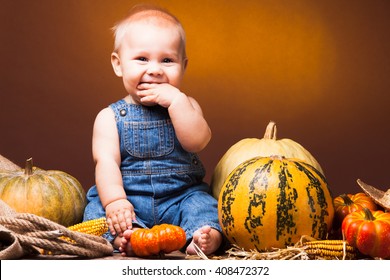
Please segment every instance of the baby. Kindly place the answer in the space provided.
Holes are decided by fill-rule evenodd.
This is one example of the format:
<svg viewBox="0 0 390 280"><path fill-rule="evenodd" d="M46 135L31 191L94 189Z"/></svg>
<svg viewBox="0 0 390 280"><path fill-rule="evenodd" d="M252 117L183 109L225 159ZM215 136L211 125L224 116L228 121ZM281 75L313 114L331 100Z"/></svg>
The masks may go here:
<svg viewBox="0 0 390 280"><path fill-rule="evenodd" d="M196 245L207 255L214 253L222 244L222 235L218 219L217 202L209 193L209 186L203 182L205 171L197 153L206 147L211 137L211 131L196 100L182 92L180 88L187 64L185 41L185 33L181 24L172 14L159 8L142 6L132 9L130 14L115 26L115 44L111 59L115 74L122 79L127 96L99 112L94 123L93 134L93 156L96 164L95 173L96 184L87 193L88 204L85 210L84 221L106 216L110 231L103 235L124 255L133 255L130 242L132 232L140 228L150 228L156 224L166 223L180 226L186 231L187 243L183 249L189 254L196 254Z"/></svg>

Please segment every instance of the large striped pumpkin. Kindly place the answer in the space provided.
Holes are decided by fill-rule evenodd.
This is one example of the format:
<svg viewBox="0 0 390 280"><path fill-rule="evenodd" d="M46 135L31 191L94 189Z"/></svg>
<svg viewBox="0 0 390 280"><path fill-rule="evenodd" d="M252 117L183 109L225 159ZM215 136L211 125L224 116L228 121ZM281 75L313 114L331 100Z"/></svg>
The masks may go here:
<svg viewBox="0 0 390 280"><path fill-rule="evenodd" d="M247 250L256 249L260 251L272 248L284 248L299 241L302 235L308 235L315 238L324 239L330 231L334 214L332 199L325 177L315 168L303 161L295 159L289 159L277 156L257 157L244 162L231 172L221 189L218 204L219 219L223 232L229 241Z"/></svg>
<svg viewBox="0 0 390 280"><path fill-rule="evenodd" d="M65 226L70 226L78 223L82 221L86 200L85 193L81 185L77 179L70 175L62 171L54 170L44 170L33 166L31 159L27 160L25 169L13 170L0 170L0 199L6 203L17 212L24 213L30 213L41 216Z"/></svg>

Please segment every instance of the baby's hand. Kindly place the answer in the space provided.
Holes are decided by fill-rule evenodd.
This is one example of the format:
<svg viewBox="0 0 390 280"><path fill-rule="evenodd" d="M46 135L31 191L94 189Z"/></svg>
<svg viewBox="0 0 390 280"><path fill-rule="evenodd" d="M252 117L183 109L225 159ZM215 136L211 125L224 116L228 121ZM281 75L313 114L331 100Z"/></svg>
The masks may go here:
<svg viewBox="0 0 390 280"><path fill-rule="evenodd" d="M141 104L148 106L157 105L157 104L163 107L168 108L176 97L182 94L177 88L167 83L163 83L159 84L155 83L142 83L137 88L138 90L137 95L139 96Z"/></svg>
<svg viewBox="0 0 390 280"><path fill-rule="evenodd" d="M126 199L120 199L115 201L114 201L107 205L105 209L106 213L107 221L109 229L112 235L116 235L121 236L124 231L132 228L132 221L135 220L135 214L133 205Z"/></svg>

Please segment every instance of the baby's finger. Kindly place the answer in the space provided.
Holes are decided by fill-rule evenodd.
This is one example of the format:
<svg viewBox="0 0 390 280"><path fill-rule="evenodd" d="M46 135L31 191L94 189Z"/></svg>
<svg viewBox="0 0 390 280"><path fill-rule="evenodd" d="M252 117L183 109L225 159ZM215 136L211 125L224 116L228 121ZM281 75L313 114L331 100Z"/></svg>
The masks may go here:
<svg viewBox="0 0 390 280"><path fill-rule="evenodd" d="M125 214L123 213L118 213L117 216L117 221L118 219L116 230L118 234L119 234L126 230L127 228L126 220L125 218Z"/></svg>
<svg viewBox="0 0 390 280"><path fill-rule="evenodd" d="M111 224L112 224L113 231L111 231L111 234L116 235L121 235L122 232L120 224L120 221L117 215L110 215Z"/></svg>
<svg viewBox="0 0 390 280"><path fill-rule="evenodd" d="M132 227L132 223L134 219L133 218L133 213L135 218L135 216L134 211L127 210L126 212L125 210L125 217L126 225L126 229L131 229Z"/></svg>
<svg viewBox="0 0 390 280"><path fill-rule="evenodd" d="M116 223L118 224L114 224L115 232L116 235L121 236L122 236L122 231L120 225L121 224Z"/></svg>
<svg viewBox="0 0 390 280"><path fill-rule="evenodd" d="M107 218L107 222L109 230L112 235L115 235L116 233L113 223L111 218Z"/></svg>
<svg viewBox="0 0 390 280"><path fill-rule="evenodd" d="M139 90L141 91L137 91L137 93L136 93L139 98L141 98L152 95L154 93L150 90Z"/></svg>
<svg viewBox="0 0 390 280"><path fill-rule="evenodd" d="M137 89L142 90L146 90L156 88L157 85L158 87L158 84L152 83L142 83L138 85L137 88Z"/></svg>

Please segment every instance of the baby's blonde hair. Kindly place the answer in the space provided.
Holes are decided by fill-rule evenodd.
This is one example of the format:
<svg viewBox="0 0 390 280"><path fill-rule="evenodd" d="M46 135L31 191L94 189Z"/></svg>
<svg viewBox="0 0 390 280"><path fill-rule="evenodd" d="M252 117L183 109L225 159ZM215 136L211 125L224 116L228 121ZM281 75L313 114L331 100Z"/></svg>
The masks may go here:
<svg viewBox="0 0 390 280"><path fill-rule="evenodd" d="M183 54L183 59L187 58L186 57L186 38L184 29L180 21L172 14L166 10L156 6L148 5L135 5L124 18L117 23L115 25L112 29L114 33L114 51L118 51L120 47L122 41L125 35L130 24L136 22L140 22L140 21L156 23L160 26L166 26L169 24L176 26L178 30L180 35Z"/></svg>

